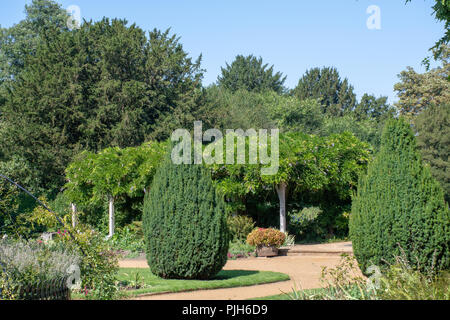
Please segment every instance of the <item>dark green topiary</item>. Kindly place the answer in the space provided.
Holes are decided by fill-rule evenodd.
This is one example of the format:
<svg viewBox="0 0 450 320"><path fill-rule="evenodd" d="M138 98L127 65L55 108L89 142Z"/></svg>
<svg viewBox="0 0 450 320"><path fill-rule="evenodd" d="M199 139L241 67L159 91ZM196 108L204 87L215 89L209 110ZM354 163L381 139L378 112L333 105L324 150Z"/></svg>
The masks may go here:
<svg viewBox="0 0 450 320"><path fill-rule="evenodd" d="M212 278L222 269L226 262L230 238L229 231L226 223L225 204L223 198L217 194L209 173L202 165L174 165L169 157L155 175L150 192L144 201L143 225L147 249L147 260L153 274L166 279L197 279L204 280Z"/></svg>
<svg viewBox="0 0 450 320"><path fill-rule="evenodd" d="M353 242L354 253L364 273L371 264L382 267L389 263L394 263L395 256L403 256L403 251L412 266L420 271L449 269L450 216L448 206L445 202L442 189L438 182L432 177L428 167L424 166L416 146L415 137L409 124L404 120L397 120L393 119L388 121L383 133L382 146L380 151L373 163L369 166L367 175L360 179L357 195L353 199L350 223L350 236Z"/></svg>

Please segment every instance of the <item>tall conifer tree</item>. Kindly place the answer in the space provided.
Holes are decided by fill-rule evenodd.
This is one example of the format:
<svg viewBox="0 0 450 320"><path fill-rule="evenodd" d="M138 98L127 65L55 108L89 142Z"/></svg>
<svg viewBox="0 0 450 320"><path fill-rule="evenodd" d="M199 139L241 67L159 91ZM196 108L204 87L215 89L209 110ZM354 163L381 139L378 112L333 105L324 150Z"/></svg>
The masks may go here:
<svg viewBox="0 0 450 320"><path fill-rule="evenodd" d="M404 120L390 119L387 123L383 133L381 149L374 162L369 166L367 175L360 179L357 195L353 199L350 223L350 236L353 242L354 253L363 271L373 264L381 266L395 262L395 257L405 255L412 266L420 270L433 270L448 269L450 265L449 257L450 231L450 217L448 207L444 200L444 194L439 184L431 175L429 168L423 165L421 157L416 145L416 139L409 124Z"/></svg>

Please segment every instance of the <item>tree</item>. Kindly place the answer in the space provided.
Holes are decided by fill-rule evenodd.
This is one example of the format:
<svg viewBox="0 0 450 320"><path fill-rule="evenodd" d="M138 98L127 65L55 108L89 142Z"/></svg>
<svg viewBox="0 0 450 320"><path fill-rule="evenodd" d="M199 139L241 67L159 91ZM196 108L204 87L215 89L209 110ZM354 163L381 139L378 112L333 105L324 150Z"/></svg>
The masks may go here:
<svg viewBox="0 0 450 320"><path fill-rule="evenodd" d="M257 92L249 91L242 89L233 92L222 87L213 85L205 89L205 101L199 108L196 113L197 119L204 122L205 127L221 129L236 129L240 128L246 130L252 128L273 128L277 125L270 116L269 111L272 106L274 101L278 101L280 96L273 91Z"/></svg>
<svg viewBox="0 0 450 320"><path fill-rule="evenodd" d="M289 96L282 96L275 100L268 111L272 119L276 122L278 127L284 132L301 132L307 134L315 134L319 133L324 123L325 118L321 111L322 107L320 103L315 99L300 100L295 97Z"/></svg>
<svg viewBox="0 0 450 320"><path fill-rule="evenodd" d="M27 58L35 54L38 45L44 36L45 32L50 28L57 28L61 30L67 30L66 23L68 16L66 11L62 9L60 5L52 1L46 0L33 0L31 4L25 6L25 19L9 28L0 28L0 131L2 131L2 121L3 105L7 102L8 89L13 81L17 79L25 67L25 62ZM0 161L4 160L3 150L0 150Z"/></svg>
<svg viewBox="0 0 450 320"><path fill-rule="evenodd" d="M449 268L450 256L450 217L448 207L444 200L444 194L439 184L432 176L428 168L423 165L421 157L416 145L416 141L409 123L403 119L389 119L383 132L382 145L381 149L373 163L369 165L368 173L360 179L357 193L353 200L350 222L350 236L353 242L354 253L364 273L370 265L377 265L382 267L395 262L396 257L405 257L412 267L424 271L445 270Z"/></svg>
<svg viewBox="0 0 450 320"><path fill-rule="evenodd" d="M402 71L399 76L401 82L395 84L394 89L397 93L399 100L395 105L401 115L415 116L432 104L438 105L450 102L450 65L449 61L450 55L450 47L444 46L442 52L437 59L442 62L442 66L431 70L422 74L417 73L413 68L408 67L406 71Z"/></svg>
<svg viewBox="0 0 450 320"><path fill-rule="evenodd" d="M238 55L230 66L227 62L226 68L221 68L222 75L218 77L217 84L222 87L234 92L240 89L244 89L248 91L255 91L260 92L268 90L274 91L280 94L284 92L285 90L283 86L286 79L281 72L277 72L274 74L273 66L268 68L268 64L263 64L263 60L252 55L246 56Z"/></svg>
<svg viewBox="0 0 450 320"><path fill-rule="evenodd" d="M195 279L204 280L211 279L222 269L226 262L230 236L226 220L224 197L218 193L212 182L210 173L202 165L190 164L175 165L169 155L155 176L150 193L146 197L144 205L143 225L147 248L147 259L152 273L160 277L168 279Z"/></svg>
<svg viewBox="0 0 450 320"><path fill-rule="evenodd" d="M112 237L115 231L115 202L120 197L137 197L143 199L144 195L148 191L155 173L162 159L167 151L167 143L152 142L144 144L141 147L121 149L116 147L106 149L97 154L87 152L83 152L76 161L72 162L68 167L66 171L68 183L66 185L65 195L69 198L72 203L85 207L104 200L106 198L108 202L109 228L109 236Z"/></svg>
<svg viewBox="0 0 450 320"><path fill-rule="evenodd" d="M289 192L296 193L324 190L332 190L343 198L348 198L352 194L350 190L355 188L358 176L365 168L369 160L370 150L367 144L361 142L349 133L345 133L324 138L296 132L290 132L280 136L279 149L279 167L276 173L268 175L263 174L261 170L263 166L256 164L239 164L225 165L217 164L213 166L213 178L217 181L219 190L228 197L237 201L249 194L268 192L276 190L279 202L280 222L280 231L286 232L286 205ZM272 150L272 142L265 145L263 141L259 151L259 157L263 154L270 154ZM227 139L235 138L235 136L226 136L225 145ZM246 150L249 150L248 139Z"/></svg>
<svg viewBox="0 0 450 320"><path fill-rule="evenodd" d="M326 67L322 68L315 68L308 70L300 80L297 86L292 92L292 94L301 100L308 99L319 99L319 101L323 107L322 112L335 116L342 116L345 112L354 110L356 103L356 96L353 91L353 87L348 83L348 79L341 80L340 76L336 68L330 67Z"/></svg>
<svg viewBox="0 0 450 320"><path fill-rule="evenodd" d="M3 161L10 161L15 154L21 156L38 176L37 184L29 187L36 193L55 193L64 183L64 170L74 156L84 150L96 152L107 147L127 147L138 146L151 137L164 139L177 127L186 125L193 119L192 112L201 93L201 80L200 59L193 63L174 34L170 36L168 30L164 32L153 30L147 39L145 32L135 25L127 26L127 22L122 20L105 20L84 23L79 30L68 32L50 23L36 49L36 53L26 57L22 71L8 86L9 93L1 111L0 142L2 146Z"/></svg>
<svg viewBox="0 0 450 320"><path fill-rule="evenodd" d="M369 143L375 150L379 149L381 141L381 134L385 120L379 121L371 119L358 120L354 114L348 114L341 117L326 116L324 120L323 125L320 129L320 136L328 136L334 134L340 134L346 132L350 132L360 140Z"/></svg>
<svg viewBox="0 0 450 320"><path fill-rule="evenodd" d="M354 113L358 121L366 119L373 119L379 121L386 119L386 118L394 115L394 110L387 102L388 98L384 96L377 98L372 95L364 94L361 99L361 100L354 110Z"/></svg>
<svg viewBox="0 0 450 320"><path fill-rule="evenodd" d="M428 108L417 116L414 120L415 129L417 132L417 143L422 155L424 162L430 165L430 169L433 176L441 185L444 191L446 201L450 203L450 173L449 171L450 165L448 157L450 153L450 104L448 103L439 106L433 105Z"/></svg>
<svg viewBox="0 0 450 320"><path fill-rule="evenodd" d="M26 59L35 53L38 45L45 33L50 28L57 28L60 30L68 30L66 24L68 17L67 13L60 5L53 1L45 0L33 0L30 5L25 5L25 19L9 28L0 28L0 85L4 82L16 78L25 67Z"/></svg>
<svg viewBox="0 0 450 320"><path fill-rule="evenodd" d="M241 89L234 92L217 86L211 86L206 89L206 96L204 105L198 111L198 119L203 121L206 127L210 128L231 129L241 129L245 130L253 128L268 129L279 128L282 132L291 131L299 131L310 134L319 132L324 120L324 116L321 112L321 106L316 99L310 99L301 101L295 97L284 95L280 95L273 91L257 92L251 92Z"/></svg>

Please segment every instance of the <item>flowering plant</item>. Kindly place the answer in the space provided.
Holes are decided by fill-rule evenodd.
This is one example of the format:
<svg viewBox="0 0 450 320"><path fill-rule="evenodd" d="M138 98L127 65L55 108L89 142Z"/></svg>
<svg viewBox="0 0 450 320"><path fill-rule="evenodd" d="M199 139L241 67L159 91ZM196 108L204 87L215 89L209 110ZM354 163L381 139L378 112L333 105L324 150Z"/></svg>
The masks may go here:
<svg viewBox="0 0 450 320"><path fill-rule="evenodd" d="M118 289L115 285L117 273L119 269L117 256L112 249L109 243L104 240L103 236L86 225L79 224L75 229L68 227L75 240L74 242L67 229L57 231L56 243L62 243L66 246L72 248L80 253L81 260L80 263L82 286L82 292L87 299L104 300L114 299Z"/></svg>
<svg viewBox="0 0 450 320"><path fill-rule="evenodd" d="M247 243L251 245L258 246L273 246L280 247L284 243L286 235L279 231L271 228L267 229L261 228L257 228L250 233L247 238Z"/></svg>
<svg viewBox="0 0 450 320"><path fill-rule="evenodd" d="M19 292L19 288L35 287L46 282L63 279L69 275L69 268L80 264L81 258L77 252L71 248L54 243L50 244L46 244L41 241L9 240L0 240L0 299L20 299Z"/></svg>

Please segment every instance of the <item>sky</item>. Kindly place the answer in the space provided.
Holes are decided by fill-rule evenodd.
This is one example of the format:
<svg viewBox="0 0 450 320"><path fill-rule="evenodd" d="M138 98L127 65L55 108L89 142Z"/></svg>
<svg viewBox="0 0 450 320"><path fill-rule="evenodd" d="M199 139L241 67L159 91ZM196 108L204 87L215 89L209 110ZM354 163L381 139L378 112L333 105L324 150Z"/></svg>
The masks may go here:
<svg viewBox="0 0 450 320"><path fill-rule="evenodd" d="M414 0L406 5L404 0L222 0L58 0L64 9L74 5L79 7L82 19L97 21L105 16L111 18L123 18L145 30L172 28L172 32L178 35L185 50L194 58L203 55L202 66L206 71L203 83L207 85L215 82L226 62L231 63L238 54L248 55L252 53L288 77L284 85L293 89L303 74L313 67L333 66L337 68L342 78L348 78L359 98L365 93L388 97L391 104L397 100L393 87L398 81L398 74L409 65L419 72L425 72L420 62L430 54L428 50L444 33L444 25L434 20L432 6L435 0ZM32 0L0 0L0 27L10 27L24 18L24 6ZM368 11L369 6L376 6L379 10L379 15L374 16L375 11ZM373 26L379 20L379 29Z"/></svg>

